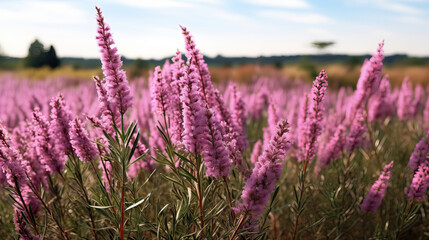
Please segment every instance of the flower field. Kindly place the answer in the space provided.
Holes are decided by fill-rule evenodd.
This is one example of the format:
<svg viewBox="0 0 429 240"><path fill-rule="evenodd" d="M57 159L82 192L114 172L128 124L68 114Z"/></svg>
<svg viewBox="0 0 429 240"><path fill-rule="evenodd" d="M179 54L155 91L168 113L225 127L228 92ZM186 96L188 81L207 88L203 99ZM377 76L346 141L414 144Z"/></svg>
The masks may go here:
<svg viewBox="0 0 429 240"><path fill-rule="evenodd" d="M110 29L100 9L96 7L98 28L95 34L100 53L103 76L94 76L93 80L62 77L42 80L19 79L6 75L0 76L0 234L2 239L272 239L429 239L429 206L427 190L429 183L429 89L421 85L413 86L409 78L404 79L401 86L392 88L388 75L383 75L384 41L374 46L374 54L363 63L355 88L344 87L337 89L329 88L329 72L321 69L312 84L282 77L259 77L239 85L232 81L215 84L211 81L210 71L189 30L181 26L186 51L177 50L175 57L152 70L147 78L128 79Z"/></svg>

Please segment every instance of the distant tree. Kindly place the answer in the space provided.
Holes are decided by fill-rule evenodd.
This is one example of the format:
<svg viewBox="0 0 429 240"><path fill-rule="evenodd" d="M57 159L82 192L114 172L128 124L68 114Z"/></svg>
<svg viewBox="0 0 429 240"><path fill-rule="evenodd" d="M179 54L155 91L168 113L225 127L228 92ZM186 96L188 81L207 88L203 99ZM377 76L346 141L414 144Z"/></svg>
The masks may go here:
<svg viewBox="0 0 429 240"><path fill-rule="evenodd" d="M142 76L145 71L146 70L150 68L149 63L146 61L140 58L137 58L133 63L129 71L128 72L130 77L133 78L139 77Z"/></svg>
<svg viewBox="0 0 429 240"><path fill-rule="evenodd" d="M56 52L53 46L51 45L48 51L46 52L45 57L46 64L50 66L53 69L59 66L60 64L60 59L57 57Z"/></svg>
<svg viewBox="0 0 429 240"><path fill-rule="evenodd" d="M274 62L274 67L277 69L282 69L283 67L283 62L278 60Z"/></svg>
<svg viewBox="0 0 429 240"><path fill-rule="evenodd" d="M29 67L40 67L44 65L45 65L46 61L44 48L43 44L36 39L30 46L29 48L28 55L25 59L25 65Z"/></svg>
<svg viewBox="0 0 429 240"><path fill-rule="evenodd" d="M4 54L2 49L0 45L0 65L2 65L4 58Z"/></svg>
<svg viewBox="0 0 429 240"><path fill-rule="evenodd" d="M335 43L336 42L328 41L314 41L316 42L312 42L312 46L316 48L320 51L322 52L325 49L330 46L334 45Z"/></svg>
<svg viewBox="0 0 429 240"><path fill-rule="evenodd" d="M149 68L149 64L147 63L148 62L140 58L137 58L134 62L134 67L139 70L145 69Z"/></svg>

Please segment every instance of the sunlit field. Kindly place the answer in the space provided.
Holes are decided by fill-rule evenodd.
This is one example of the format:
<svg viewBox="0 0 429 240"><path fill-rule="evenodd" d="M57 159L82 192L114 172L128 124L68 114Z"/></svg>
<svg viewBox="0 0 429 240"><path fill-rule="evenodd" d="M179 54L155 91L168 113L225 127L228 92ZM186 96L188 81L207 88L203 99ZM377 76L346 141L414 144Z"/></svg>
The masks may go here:
<svg viewBox="0 0 429 240"><path fill-rule="evenodd" d="M384 65L384 42L375 42L372 56L356 65L345 63L313 63L305 68L299 63L279 66L247 64L236 66L208 66L198 47L198 36L193 36L190 29L180 26L184 41L184 51L171 52L173 57L160 66L144 70L124 67L111 30L100 9L96 7L98 32L94 32L100 53L100 69L76 69L69 67L2 71L0 75L0 239L242 239L429 239L429 206L427 189L429 184L429 69L427 65Z"/></svg>

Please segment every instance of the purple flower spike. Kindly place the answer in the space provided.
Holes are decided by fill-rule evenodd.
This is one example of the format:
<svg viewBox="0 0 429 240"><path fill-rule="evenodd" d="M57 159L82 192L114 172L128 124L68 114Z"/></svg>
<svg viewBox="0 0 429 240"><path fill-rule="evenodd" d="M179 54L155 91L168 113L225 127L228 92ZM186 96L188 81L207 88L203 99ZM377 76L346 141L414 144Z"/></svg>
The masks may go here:
<svg viewBox="0 0 429 240"><path fill-rule="evenodd" d="M415 148L410 157L408 165L410 167L414 170L416 170L420 165L425 163L429 163L428 157L429 151L429 130L426 135L417 143Z"/></svg>
<svg viewBox="0 0 429 240"><path fill-rule="evenodd" d="M108 95L108 99L111 104L113 109L118 109L122 115L132 106L132 97L129 84L124 70L121 69L122 65L121 57L116 47L113 47L114 41L110 32L110 27L104 22L104 18L100 9L96 6L97 14L97 18L98 26L96 39L100 48L102 67L103 73L105 77L105 85Z"/></svg>
<svg viewBox="0 0 429 240"><path fill-rule="evenodd" d="M70 140L69 130L70 128L69 124L72 120L73 117L71 112L65 104L63 96L60 93L60 95L52 99L50 104L52 108L51 109L51 113L50 115L52 119L50 123L49 133L51 136L55 136L55 146L58 150L59 153L67 155L72 154L73 150Z"/></svg>
<svg viewBox="0 0 429 240"><path fill-rule="evenodd" d="M371 95L375 93L379 87L382 71L384 55L383 46L385 45L383 40L379 45L376 52L369 60L365 60L364 64L362 65L361 72L357 85L357 89L353 95L353 99L347 113L347 118L350 122L353 119L355 114L358 109L363 109Z"/></svg>
<svg viewBox="0 0 429 240"><path fill-rule="evenodd" d="M393 105L391 99L391 89L390 83L388 77L388 75L385 75L381 81L380 86L378 90L371 99L369 103L368 117L370 121L372 121L378 119L383 119L389 116L392 116L394 112Z"/></svg>
<svg viewBox="0 0 429 240"><path fill-rule="evenodd" d="M412 107L413 105L413 89L412 84L409 79L408 77L405 77L402 83L398 98L397 107L397 112L399 119L403 120L407 120L412 118L413 117L413 113L414 111Z"/></svg>
<svg viewBox="0 0 429 240"><path fill-rule="evenodd" d="M33 125L36 138L36 151L40 158L41 163L45 166L47 171L51 173L57 173L61 172L64 167L65 161L65 157L60 157L53 145L53 141L49 133L49 129L50 127L47 120L37 108L33 113Z"/></svg>
<svg viewBox="0 0 429 240"><path fill-rule="evenodd" d="M77 155L80 159L82 161L87 162L92 161L92 159L96 156L98 152L95 144L89 140L88 135L84 128L82 127L80 119L76 118L74 120L70 122L70 129L71 143Z"/></svg>
<svg viewBox="0 0 429 240"><path fill-rule="evenodd" d="M40 238L34 235L26 225L26 220L23 219L28 218L28 216L24 216L24 214L21 210L15 209L14 220L15 228L17 232L18 232L20 236L20 240L39 240Z"/></svg>
<svg viewBox="0 0 429 240"><path fill-rule="evenodd" d="M245 104L241 96L241 93L237 91L236 85L232 85L232 93L233 93L231 101L231 106L232 120L236 127L238 135L237 142L237 147L240 152L243 152L248 146L246 127L246 123L247 115L245 109Z"/></svg>
<svg viewBox="0 0 429 240"><path fill-rule="evenodd" d="M339 157L342 152L345 142L345 134L346 130L344 126L343 125L339 125L336 130L334 135L329 141L326 146L323 150L318 159L320 163L321 167L325 168L326 167L331 163L331 161Z"/></svg>
<svg viewBox="0 0 429 240"><path fill-rule="evenodd" d="M256 164L257 161L259 156L261 155L262 151L262 142L263 141L259 140L254 144L251 156L251 162L252 164Z"/></svg>
<svg viewBox="0 0 429 240"><path fill-rule="evenodd" d="M229 152L222 138L222 127L219 121L214 114L212 110L206 108L206 114L208 121L208 127L209 131L208 134L208 138L204 147L203 155L204 157L204 163L206 167L206 175L216 178L220 176L225 177L229 174L231 162L229 158Z"/></svg>
<svg viewBox="0 0 429 240"><path fill-rule="evenodd" d="M308 110L304 124L304 128L302 132L303 136L300 135L302 146L300 146L302 154L299 155L299 161L311 161L314 157L318 147L318 138L321 134L322 128L322 123L324 115L324 101L327 90L328 83L327 80L327 75L323 69L313 82L312 93L312 100Z"/></svg>
<svg viewBox="0 0 429 240"><path fill-rule="evenodd" d="M157 120L162 122L163 117L167 115L167 109L169 104L168 100L168 88L167 84L164 79L162 73L160 66L156 66L154 74L152 81L151 91L152 105L152 110L155 114Z"/></svg>
<svg viewBox="0 0 429 240"><path fill-rule="evenodd" d="M200 90L201 97L208 105L211 109L215 106L214 91L213 83L211 82L211 78L210 73L208 67L203 58L203 55L199 53L199 49L197 48L194 40L192 36L185 26L180 26L182 30L182 33L185 39L185 47L187 51L186 55L188 60L188 65L192 65L195 67L198 78L198 83Z"/></svg>
<svg viewBox="0 0 429 240"><path fill-rule="evenodd" d="M98 126L103 128L106 132L112 135L114 134L114 130L113 125L119 126L120 123L117 121L121 120L119 116L120 114L117 108L112 108L112 103L109 102L108 97L109 99L108 94L103 82L96 76L93 77L94 81L95 81L98 98L99 106L99 111L101 115L101 121L97 124ZM92 119L91 121L95 123L96 119Z"/></svg>
<svg viewBox="0 0 429 240"><path fill-rule="evenodd" d="M380 175L378 179L372 186L368 194L363 201L361 205L361 210L363 211L375 213L381 204L383 198L384 198L386 191L388 182L390 178L391 173L390 170L393 166L393 161L391 162L385 166L383 171Z"/></svg>
<svg viewBox="0 0 429 240"><path fill-rule="evenodd" d="M184 79L184 86L182 89L180 99L182 103L183 109L183 119L184 129L182 139L183 139L183 143L186 149L187 150L192 153L198 153L201 151L208 134L207 121L205 110L202 106L202 103L197 81L198 77L195 69L191 66L188 73L185 74Z"/></svg>
<svg viewBox="0 0 429 240"><path fill-rule="evenodd" d="M351 128L349 134L346 139L345 147L348 152L351 153L360 145L363 139L363 133L364 135L366 129L365 126L365 114L363 110L358 110L355 115L355 117L352 123Z"/></svg>
<svg viewBox="0 0 429 240"><path fill-rule="evenodd" d="M425 198L425 194L429 185L429 167L427 163L424 163L420 165L415 173L410 186L405 191L408 198L408 199L413 200L424 200Z"/></svg>
<svg viewBox="0 0 429 240"><path fill-rule="evenodd" d="M242 202L238 204L237 212L241 211L247 213L248 219L248 224L253 225L255 224L260 214L262 214L271 194L275 188L275 182L279 179L282 172L285 156L290 147L290 144L287 137L288 127L287 121L283 121L278 124L276 134L271 139L270 143L264 150L263 154L261 155L256 163L251 175L247 180L241 196Z"/></svg>

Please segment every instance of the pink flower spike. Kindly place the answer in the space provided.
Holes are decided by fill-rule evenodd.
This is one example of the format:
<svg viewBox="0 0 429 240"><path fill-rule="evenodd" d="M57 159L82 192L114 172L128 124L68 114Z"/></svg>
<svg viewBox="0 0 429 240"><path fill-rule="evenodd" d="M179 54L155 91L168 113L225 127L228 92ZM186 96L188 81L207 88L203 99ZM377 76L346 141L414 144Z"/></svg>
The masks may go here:
<svg viewBox="0 0 429 240"><path fill-rule="evenodd" d="M405 189L406 196L411 200L424 200L425 198L425 194L429 185L429 167L427 163L424 163L420 165L415 173L411 183L409 187Z"/></svg>
<svg viewBox="0 0 429 240"><path fill-rule="evenodd" d="M363 211L375 213L381 204L383 198L384 198L386 191L388 182L390 178L391 173L390 171L393 166L393 161L392 161L384 167L384 168L378 179L372 186L368 194L363 201L361 205L361 210Z"/></svg>
<svg viewBox="0 0 429 240"><path fill-rule="evenodd" d="M81 123L80 119L76 118L74 120L70 122L70 129L71 143L77 155L80 159L82 161L87 162L92 161L92 160L98 153L95 143L91 142L88 137L88 134L82 126Z"/></svg>
<svg viewBox="0 0 429 240"><path fill-rule="evenodd" d="M314 157L318 147L318 139L321 134L322 130L322 123L324 115L324 102L327 91L328 82L327 81L327 75L323 69L313 82L312 93L312 100L304 123L303 136L300 135L302 146L300 146L302 154L299 155L299 161L305 160L306 161L311 161Z"/></svg>
<svg viewBox="0 0 429 240"><path fill-rule="evenodd" d="M63 154L68 155L72 154L73 150L71 145L69 131L70 127L69 124L72 120L73 116L67 105L65 104L63 96L61 94L56 97L52 99L50 103L51 107L51 113L50 115L52 119L50 123L49 133L51 136L55 136L55 146L58 150L59 153Z"/></svg>
<svg viewBox="0 0 429 240"><path fill-rule="evenodd" d="M117 109L122 115L132 106L132 97L129 84L126 75L125 71L121 69L122 65L121 57L118 53L117 47L113 47L114 41L110 32L110 27L104 21L100 8L96 7L97 13L97 20L98 26L96 39L100 48L102 67L103 73L105 77L105 87L108 93L108 100L112 103L112 107Z"/></svg>
<svg viewBox="0 0 429 240"><path fill-rule="evenodd" d="M252 225L254 226L260 214L262 214L271 194L275 188L275 182L279 179L282 172L285 156L290 147L290 142L289 144L287 133L289 129L287 121L281 121L278 125L276 134L272 136L270 143L264 150L263 154L261 155L256 163L251 175L247 180L241 196L242 202L238 204L237 212L245 212L248 214L249 218L247 225Z"/></svg>
<svg viewBox="0 0 429 240"><path fill-rule="evenodd" d="M410 167L414 170L415 170L421 165L426 163L429 164L428 156L429 152L429 130L426 135L417 143L415 148L411 155L409 160L408 167Z"/></svg>
<svg viewBox="0 0 429 240"><path fill-rule="evenodd" d="M45 166L46 170L52 173L58 173L62 171L64 167L65 161L65 157L60 157L56 149L53 144L53 140L49 134L49 129L50 127L46 118L37 108L33 113L33 128L35 133L36 139L36 146L37 154L39 155L41 163Z"/></svg>
<svg viewBox="0 0 429 240"><path fill-rule="evenodd" d="M182 89L180 99L182 103L183 109L183 123L184 129L182 138L185 149L192 153L196 154L201 152L202 150L208 135L207 118L205 111L202 105L201 97L199 92L197 80L198 78L195 68L191 66L188 72L184 75L184 86Z"/></svg>
<svg viewBox="0 0 429 240"><path fill-rule="evenodd" d="M203 154L204 158L204 163L206 167L206 175L216 178L220 176L225 177L229 174L231 162L229 158L229 152L222 138L222 127L219 121L214 114L212 110L208 109L208 105L206 108L206 113L209 132L208 133L208 138L205 142Z"/></svg>

